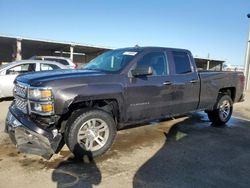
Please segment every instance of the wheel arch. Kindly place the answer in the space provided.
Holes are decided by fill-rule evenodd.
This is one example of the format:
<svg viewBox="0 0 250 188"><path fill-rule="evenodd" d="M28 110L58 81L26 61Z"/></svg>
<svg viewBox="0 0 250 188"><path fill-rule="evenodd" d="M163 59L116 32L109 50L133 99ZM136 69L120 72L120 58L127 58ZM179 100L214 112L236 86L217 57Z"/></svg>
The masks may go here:
<svg viewBox="0 0 250 188"><path fill-rule="evenodd" d="M236 88L234 87L224 87L226 88L221 88L218 93L218 98L222 95L226 95L230 96L233 102L235 101L236 92Z"/></svg>
<svg viewBox="0 0 250 188"><path fill-rule="evenodd" d="M114 98L111 98L107 99L98 99L92 100L80 101L72 103L68 106L68 109L67 113L63 114L61 118L60 127L59 127L62 132L64 132L65 131L67 122L72 115L80 111L87 111L91 109L96 109L101 110L108 113L113 117L116 124L118 127L118 125L121 120L121 108L120 110L121 106L119 104L118 100Z"/></svg>

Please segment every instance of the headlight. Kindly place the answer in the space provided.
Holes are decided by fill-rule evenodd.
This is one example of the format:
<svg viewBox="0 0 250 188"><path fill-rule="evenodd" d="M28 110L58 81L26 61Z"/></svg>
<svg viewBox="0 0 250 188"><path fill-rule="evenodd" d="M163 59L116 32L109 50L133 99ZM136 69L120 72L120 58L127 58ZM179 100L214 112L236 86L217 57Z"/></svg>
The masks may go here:
<svg viewBox="0 0 250 188"><path fill-rule="evenodd" d="M34 113L46 115L46 114L49 115L54 113L54 105L51 103L44 103L30 102L30 106L31 112L35 112Z"/></svg>
<svg viewBox="0 0 250 188"><path fill-rule="evenodd" d="M51 89L39 88L30 88L29 91L29 99L40 100L51 100L52 98L52 93Z"/></svg>
<svg viewBox="0 0 250 188"><path fill-rule="evenodd" d="M54 102L53 97L52 90L48 88L40 88L30 87L28 91L29 107L31 113L33 113L41 115L50 115L54 114Z"/></svg>

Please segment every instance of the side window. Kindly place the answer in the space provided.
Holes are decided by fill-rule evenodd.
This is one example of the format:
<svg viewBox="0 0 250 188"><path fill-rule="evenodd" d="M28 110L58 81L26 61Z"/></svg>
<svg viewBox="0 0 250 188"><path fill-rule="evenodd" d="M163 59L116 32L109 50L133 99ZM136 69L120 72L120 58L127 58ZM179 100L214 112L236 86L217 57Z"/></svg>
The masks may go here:
<svg viewBox="0 0 250 188"><path fill-rule="evenodd" d="M24 73L31 72L35 71L36 64L32 63L30 64L26 64L18 65L9 69L6 71L6 75L16 74L20 74Z"/></svg>
<svg viewBox="0 0 250 188"><path fill-rule="evenodd" d="M175 65L176 74L183 74L187 73L192 72L190 61L187 53L183 52L173 52L174 65Z"/></svg>
<svg viewBox="0 0 250 188"><path fill-rule="evenodd" d="M55 59L51 58L44 58L44 60L53 61L60 63L64 65L69 65L68 61L64 59L59 59L53 58Z"/></svg>
<svg viewBox="0 0 250 188"><path fill-rule="evenodd" d="M42 71L51 70L60 69L60 67L57 67L59 66L53 64L49 64L41 63L40 66L40 70Z"/></svg>
<svg viewBox="0 0 250 188"><path fill-rule="evenodd" d="M167 60L166 62L165 54L162 52L152 52L143 56L143 58L137 62L137 68L147 68L151 67L153 71L153 76L161 76L169 74L169 70Z"/></svg>

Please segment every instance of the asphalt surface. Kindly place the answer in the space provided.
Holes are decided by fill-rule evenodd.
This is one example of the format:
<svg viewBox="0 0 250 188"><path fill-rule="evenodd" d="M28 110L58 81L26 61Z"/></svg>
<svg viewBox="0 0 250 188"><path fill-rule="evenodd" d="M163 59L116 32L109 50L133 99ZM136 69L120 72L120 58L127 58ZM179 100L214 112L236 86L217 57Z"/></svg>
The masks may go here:
<svg viewBox="0 0 250 188"><path fill-rule="evenodd" d="M207 119L203 119L203 114L193 114L193 116L173 126L166 137L166 142L160 150L141 167L139 169L136 173L133 180L133 186L136 187L216 187L249 187L250 183L250 121L246 121L234 118L228 123L226 127L222 127L218 128L211 126L211 124ZM175 139L179 132L183 135L182 139Z"/></svg>
<svg viewBox="0 0 250 188"><path fill-rule="evenodd" d="M18 153L6 134L0 132L0 188L25 187L25 188L34 187L56 187L60 188L67 187L158 187L249 187L250 183L250 93L247 93L247 98L246 102L235 105L235 111L234 116L225 127L214 127L208 120L206 114L202 113L195 113L188 116L172 120L157 122L152 122L146 126L141 126L130 129L119 131L118 135L112 148L104 155L92 161L86 158L83 162L72 160L72 155L66 147L58 154L48 161L36 156ZM4 121L10 102L0 102L0 130L3 131Z"/></svg>

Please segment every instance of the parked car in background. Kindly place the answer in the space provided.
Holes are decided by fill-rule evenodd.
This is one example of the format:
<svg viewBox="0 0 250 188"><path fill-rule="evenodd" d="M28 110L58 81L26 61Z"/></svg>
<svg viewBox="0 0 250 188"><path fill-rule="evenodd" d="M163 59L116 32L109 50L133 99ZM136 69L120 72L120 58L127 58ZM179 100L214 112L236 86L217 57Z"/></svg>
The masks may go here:
<svg viewBox="0 0 250 188"><path fill-rule="evenodd" d="M54 56L34 56L29 59L39 60L54 61L62 64L66 66L70 69L74 69L77 68L76 64L73 63L69 58Z"/></svg>
<svg viewBox="0 0 250 188"><path fill-rule="evenodd" d="M38 71L45 71L59 69L68 69L68 67L59 63L55 62L48 61L30 60L23 60L21 61L17 61L6 64L0 66L0 99L13 96L13 92L12 92L14 85L13 83L17 75L19 75L25 73L33 72Z"/></svg>

